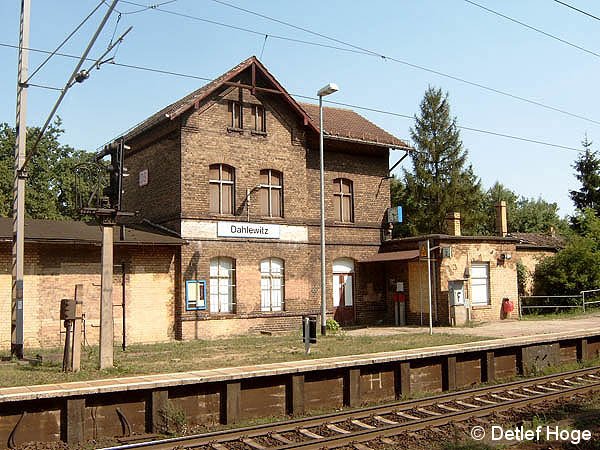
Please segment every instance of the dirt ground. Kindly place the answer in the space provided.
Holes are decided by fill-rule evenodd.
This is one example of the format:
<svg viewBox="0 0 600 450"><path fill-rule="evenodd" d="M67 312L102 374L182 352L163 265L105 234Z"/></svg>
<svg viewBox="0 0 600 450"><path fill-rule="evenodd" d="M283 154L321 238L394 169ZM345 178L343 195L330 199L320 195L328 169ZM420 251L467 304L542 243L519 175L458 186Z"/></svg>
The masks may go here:
<svg viewBox="0 0 600 450"><path fill-rule="evenodd" d="M433 334L453 334L500 338L509 337L526 336L573 331L582 331L600 328L600 312L588 315L569 318L529 320L520 320L512 319L478 324L468 327L433 327ZM405 333L429 333L428 327L410 326L406 327L372 327L348 330L346 334L360 336L372 336L391 335Z"/></svg>

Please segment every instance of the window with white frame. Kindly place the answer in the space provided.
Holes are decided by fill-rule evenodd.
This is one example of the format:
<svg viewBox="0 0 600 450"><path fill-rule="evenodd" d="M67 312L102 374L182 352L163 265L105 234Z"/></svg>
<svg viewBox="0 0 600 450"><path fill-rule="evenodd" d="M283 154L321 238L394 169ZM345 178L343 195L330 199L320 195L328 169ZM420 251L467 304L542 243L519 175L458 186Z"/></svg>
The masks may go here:
<svg viewBox="0 0 600 450"><path fill-rule="evenodd" d="M490 305L489 282L489 263L471 263L471 302L473 306L482 305Z"/></svg>
<svg viewBox="0 0 600 450"><path fill-rule="evenodd" d="M235 302L235 266L233 258L223 257L215 257L210 260L210 274L209 291L210 313L233 313Z"/></svg>
<svg viewBox="0 0 600 450"><path fill-rule="evenodd" d="M260 265L261 279L261 311L282 311L284 298L284 264L283 260L276 258L269 258L261 261Z"/></svg>

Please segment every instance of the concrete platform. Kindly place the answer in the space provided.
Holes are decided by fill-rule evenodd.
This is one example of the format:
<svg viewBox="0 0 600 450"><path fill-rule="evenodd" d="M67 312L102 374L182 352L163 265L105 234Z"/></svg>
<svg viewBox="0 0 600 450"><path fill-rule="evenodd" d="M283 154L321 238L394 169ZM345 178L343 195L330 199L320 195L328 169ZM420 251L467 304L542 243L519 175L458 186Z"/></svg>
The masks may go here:
<svg viewBox="0 0 600 450"><path fill-rule="evenodd" d="M580 330L588 330L600 327L600 312L569 318L534 320L521 320L513 319L490 322L478 323L470 327L434 327L434 334L468 334L473 336L490 337L511 337L549 334L565 332L576 332ZM346 334L360 336L381 336L408 333L428 333L430 329L426 326L388 327L374 327L362 328L348 331Z"/></svg>
<svg viewBox="0 0 600 450"><path fill-rule="evenodd" d="M85 381L56 384L0 388L0 403L87 395L139 390L156 389L203 383L212 383L310 372L425 359L466 353L481 352L539 344L550 344L560 341L600 336L600 325L595 328L525 336L517 336L476 342L397 351L335 357L320 359L206 370ZM372 328L367 331L385 333L399 332L394 328ZM469 328L469 334L473 331L480 327ZM436 333L441 332L439 328L435 328ZM454 329L458 332L464 329Z"/></svg>
<svg viewBox="0 0 600 450"><path fill-rule="evenodd" d="M416 349L260 365L43 385L4 388L0 389L0 443L15 436L18 443L61 440L73 444L93 439L121 437L126 433L156 433L164 430L166 418L175 411L180 419L190 426L210 427L216 424L232 424L269 417L287 417L392 401L414 395L464 389L488 382L506 380L519 375L535 374L549 367L600 358L600 327L538 335L509 337L484 341Z"/></svg>

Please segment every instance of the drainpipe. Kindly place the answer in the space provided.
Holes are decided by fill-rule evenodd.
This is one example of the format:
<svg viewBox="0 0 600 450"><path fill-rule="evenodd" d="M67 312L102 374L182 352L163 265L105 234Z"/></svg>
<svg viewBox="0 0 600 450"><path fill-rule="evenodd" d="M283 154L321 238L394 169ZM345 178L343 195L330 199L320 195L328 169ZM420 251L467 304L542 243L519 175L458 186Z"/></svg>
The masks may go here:
<svg viewBox="0 0 600 450"><path fill-rule="evenodd" d="M122 351L126 351L126 292L126 266L125 262L121 262L122 276Z"/></svg>

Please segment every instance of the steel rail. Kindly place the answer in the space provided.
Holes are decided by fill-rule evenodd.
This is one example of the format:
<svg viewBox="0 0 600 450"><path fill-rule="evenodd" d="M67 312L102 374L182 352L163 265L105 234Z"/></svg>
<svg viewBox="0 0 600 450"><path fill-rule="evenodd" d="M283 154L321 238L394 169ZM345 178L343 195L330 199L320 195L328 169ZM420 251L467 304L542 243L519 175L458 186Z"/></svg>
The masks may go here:
<svg viewBox="0 0 600 450"><path fill-rule="evenodd" d="M477 409L470 408L437 416L421 418L417 421L411 421L390 425L379 426L376 430L368 430L351 432L342 436L325 437L308 441L282 445L271 448L279 450L299 448L324 448L325 444L337 442L355 442L373 439L372 435L391 436L400 432L421 429L427 426L434 426L473 417L480 417L494 412L537 403L592 390L600 390L600 366L577 370L460 391L450 392L425 398L406 401L399 401L383 405L367 407L339 413L333 413L255 426L219 431L184 437L173 438L108 447L100 450L128 450L139 449L170 450L174 448L190 449L202 446L212 446L217 442L227 450L226 444L239 440L266 436L270 433L280 433L321 426L328 423L338 423L350 420L363 419L378 415L394 414L398 410L407 411L417 408L482 397L491 394L499 394L556 382L581 378L587 375L597 375L596 379L588 379L589 383L579 387L580 381L574 387L564 387L555 392L551 391L537 394L527 394L527 398L512 399L501 403L477 405Z"/></svg>
<svg viewBox="0 0 600 450"><path fill-rule="evenodd" d="M373 430L367 430L354 432L337 436L326 437L317 440L276 447L277 450L284 450L301 448L308 450L319 450L324 448L333 449L358 442L365 442L384 437L392 437L402 432L422 430L428 427L442 426L454 422L459 422L474 418L484 417L499 412L540 403L553 401L577 394L581 394L600 389L600 381L592 385L576 387L553 393L544 393L525 399L518 399L493 405L482 406L477 409L472 409L446 414L442 416L432 416L409 422L401 423L397 425L385 425Z"/></svg>

